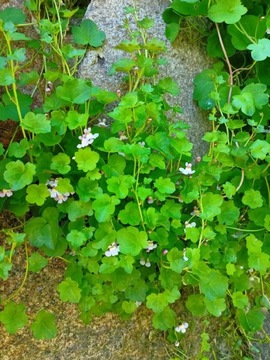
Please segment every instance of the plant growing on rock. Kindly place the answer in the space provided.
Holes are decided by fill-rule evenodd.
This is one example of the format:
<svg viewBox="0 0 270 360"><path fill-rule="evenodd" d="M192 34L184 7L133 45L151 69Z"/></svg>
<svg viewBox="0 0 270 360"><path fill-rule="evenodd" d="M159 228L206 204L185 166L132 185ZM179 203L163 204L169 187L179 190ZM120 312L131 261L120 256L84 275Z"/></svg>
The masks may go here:
<svg viewBox="0 0 270 360"><path fill-rule="evenodd" d="M19 217L23 228L22 234L7 229L7 241L0 249L0 273L3 280L8 278L16 248L25 244L28 271L40 271L51 257L62 257L67 263L65 278L57 287L61 301L78 303L83 322L89 323L94 315L115 312L125 318L130 316L142 302L153 311L153 327L168 332L169 341L177 342L190 328L177 312L176 302L186 293L185 305L193 316L235 316L239 329L247 336L262 328L264 319L263 307L269 309L269 231L270 227L269 162L269 82L265 76L266 67L269 62L268 18L261 20L261 15L268 15L269 9L261 6L255 15L244 15L255 10L240 2L208 1L187 1L175 0L164 14L169 38L173 40L182 16L207 16L214 24L215 29L209 37L208 49L216 49L215 56L224 56L226 64L220 62L195 77L194 99L207 111L214 128L203 137L209 144L209 152L201 158L192 159L192 145L187 137L187 125L180 120L181 109L166 101L166 94L177 95L179 90L172 78L158 78L158 66L165 63L158 57L165 49L164 42L147 38L147 29L154 25L150 18L139 20L133 7L125 10L134 15L138 29L130 32L130 38L116 47L129 53L113 65L111 72L124 73L128 91L115 93L93 86L90 81L75 78L67 62L60 61L65 73L52 68L46 70L43 77L52 84L40 108L31 108L31 97L19 92L20 83L16 75L18 64L26 60L10 47L21 19L11 25L5 14L0 13L1 27L9 52L2 60L2 85L6 93L2 97L1 115L5 104L8 117L18 122L23 137L19 142L13 141L1 151L0 206ZM2 298L3 309L0 313L0 320L11 334L28 323L24 305ZM53 315L42 309L31 326L35 338L51 338L56 332ZM91 23L83 23L72 32L76 42L89 25L96 35L87 42L93 46L100 46L105 36ZM28 245L37 249L28 259ZM238 67L239 53L246 62ZM61 46L57 54L63 59L65 55ZM28 99L28 106L19 98L24 96ZM42 324L46 324L47 331L41 332ZM205 337L203 349L209 348ZM14 10L18 16L23 16L19 10ZM224 42L230 34L229 45Z"/></svg>

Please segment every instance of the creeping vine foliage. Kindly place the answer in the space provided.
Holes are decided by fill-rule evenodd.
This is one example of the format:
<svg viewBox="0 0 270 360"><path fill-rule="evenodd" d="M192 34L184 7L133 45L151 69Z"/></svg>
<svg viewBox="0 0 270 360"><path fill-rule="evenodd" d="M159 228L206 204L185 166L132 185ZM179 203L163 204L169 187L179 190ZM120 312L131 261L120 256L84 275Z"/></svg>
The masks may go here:
<svg viewBox="0 0 270 360"><path fill-rule="evenodd" d="M158 56L166 50L163 41L147 37L147 30L154 25L150 18L139 19L134 8L126 8L127 17L133 14L138 30L132 31L127 20L125 24L129 38L116 47L128 54L112 65L111 74L123 72L128 91L114 93L95 86L89 81L73 77L86 49L79 46L96 47L101 46L106 36L92 21L86 20L71 30L74 45L65 42L70 18L76 12L51 2L44 18L40 18L41 2L32 0L25 3L36 19L35 25L39 30L40 42L29 38L19 30L26 21L26 15L19 9L8 8L0 12L1 53L0 62L0 84L3 90L0 105L0 121L13 120L22 138L16 141L16 132L8 145L1 144L0 207L15 214L22 224L21 232L4 229L5 241L0 247L0 278L7 280L18 248L24 245L27 264L21 290L29 271L38 272L47 265L50 258L61 257L67 264L65 278L57 287L61 300L78 304L81 319L87 324L93 317L111 311L128 318L142 302L153 311L153 327L167 332L170 342L178 341L188 327L174 306L184 289L188 295L184 305L194 317L231 315L246 338L263 327L264 315L262 308L269 309L270 226L269 145L270 7L264 2L210 0L174 0L163 15L167 37L174 42L184 18L209 18L204 30L208 35L207 52L217 60L212 68L203 70L194 80L194 98L202 109L208 112L212 130L204 135L203 140L209 143L209 151L200 158L192 160L192 145L187 137L187 125L181 121L181 109L168 103L165 95L179 95L178 86L171 77L159 78L159 65L165 62ZM0 321L11 335L28 323L25 305L16 303L17 293L1 297ZM30 327L36 339L51 338L56 335L55 317L42 309ZM20 72L27 64L25 52L33 49L45 59L39 71ZM43 90L44 100L39 108L31 106L37 95L37 88ZM203 353L209 351L207 333L204 333ZM30 94L24 94L23 87L36 83ZM29 257L29 246L35 249ZM14 45L19 40L21 48Z"/></svg>

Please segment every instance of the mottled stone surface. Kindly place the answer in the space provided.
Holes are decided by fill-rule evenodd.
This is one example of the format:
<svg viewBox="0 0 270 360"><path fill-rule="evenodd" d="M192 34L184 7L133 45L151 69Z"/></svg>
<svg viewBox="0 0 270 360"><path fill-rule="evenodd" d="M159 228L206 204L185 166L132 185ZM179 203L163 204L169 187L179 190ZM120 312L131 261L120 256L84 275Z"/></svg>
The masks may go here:
<svg viewBox="0 0 270 360"><path fill-rule="evenodd" d="M164 57L168 60L167 65L161 67L161 77L170 76L177 81L181 90L181 94L172 101L181 106L183 113L181 118L191 126L189 136L194 145L195 155L201 155L205 152L206 147L201 140L203 135L209 126L209 122L206 118L199 110L193 100L193 80L195 75L205 68L209 67L210 61L199 41L194 41L194 37L190 33L180 37L172 46L165 36L165 25L162 18L162 13L170 3L166 0L154 0L150 1L140 0L134 0L133 2L129 0L92 0L84 17L89 18L95 22L99 28L105 31L107 39L103 47L100 49L89 51L81 65L80 70L80 76L86 78L90 78L94 85L116 91L121 85L121 75L109 76L108 72L112 64L120 58L128 55L121 51L113 49L119 42L127 38L126 30L122 27L125 16L124 8L133 4L138 10L138 17L141 19L147 16L155 20L155 24L151 31L151 36L166 42L167 52Z"/></svg>

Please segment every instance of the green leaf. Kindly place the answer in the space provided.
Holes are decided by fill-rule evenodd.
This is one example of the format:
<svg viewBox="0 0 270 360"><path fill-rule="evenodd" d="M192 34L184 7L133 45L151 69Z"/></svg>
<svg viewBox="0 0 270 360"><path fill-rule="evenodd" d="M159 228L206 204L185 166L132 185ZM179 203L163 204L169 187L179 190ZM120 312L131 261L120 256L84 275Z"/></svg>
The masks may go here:
<svg viewBox="0 0 270 360"><path fill-rule="evenodd" d="M91 199L89 198L95 198L98 193L102 191L100 190L102 189L98 188L98 182L90 179L87 177L81 177L77 185L76 192L78 195L81 201L86 202L87 202Z"/></svg>
<svg viewBox="0 0 270 360"><path fill-rule="evenodd" d="M195 76L194 81L194 92L193 96L196 101L198 101L199 106L204 110L209 110L213 108L215 106L216 102L213 98L212 96L212 92L215 91L215 85L217 77L217 75L215 71L211 69L204 69L202 72Z"/></svg>
<svg viewBox="0 0 270 360"><path fill-rule="evenodd" d="M176 315L174 311L170 308L169 307L165 307L163 311L158 313L155 313L153 317L153 324L154 328L160 330L165 331L174 327L176 323Z"/></svg>
<svg viewBox="0 0 270 360"><path fill-rule="evenodd" d="M48 133L51 131L51 125L49 120L47 119L45 114L36 114L32 112L28 112L23 119L21 124L24 129L31 132L35 134L39 134Z"/></svg>
<svg viewBox="0 0 270 360"><path fill-rule="evenodd" d="M80 127L85 127L87 124L88 118L88 114L81 114L79 113L75 110L71 110L69 111L68 111L67 115L65 118L65 120L70 130L73 130Z"/></svg>
<svg viewBox="0 0 270 360"><path fill-rule="evenodd" d="M129 301L123 301L122 304L122 308L125 312L126 314L130 314L134 313L137 308L137 306L135 302Z"/></svg>
<svg viewBox="0 0 270 360"><path fill-rule="evenodd" d="M135 226L139 225L141 221L140 215L137 204L130 201L125 205L125 209L120 210L118 216L119 219L123 224L127 224Z"/></svg>
<svg viewBox="0 0 270 360"><path fill-rule="evenodd" d="M237 317L240 324L243 328L245 331L254 333L255 332L261 330L264 322L264 317L263 313L259 310L255 309L249 310L251 311L246 312L240 309L237 313Z"/></svg>
<svg viewBox="0 0 270 360"><path fill-rule="evenodd" d="M252 189L251 189L244 191L244 195L242 198L243 205L244 204L248 206L252 209L262 207L263 203L263 199L261 194L260 191Z"/></svg>
<svg viewBox="0 0 270 360"><path fill-rule="evenodd" d="M249 254L248 260L248 264L250 268L252 268L257 271L260 272L261 275L265 275L270 268L270 257L268 254L257 252L258 253L253 253Z"/></svg>
<svg viewBox="0 0 270 360"><path fill-rule="evenodd" d="M72 193L74 190L73 186L70 183L70 179L68 178L58 178L58 182L56 187L54 188L57 190L61 193L63 194L67 192L70 193Z"/></svg>
<svg viewBox="0 0 270 360"><path fill-rule="evenodd" d="M170 264L170 268L174 271L178 273L181 273L183 269L187 266L187 262L184 260L183 255L183 251L181 251L176 248L172 248L169 252L168 251L167 258Z"/></svg>
<svg viewBox="0 0 270 360"><path fill-rule="evenodd" d="M165 194L172 194L175 190L175 185L171 180L170 178L163 178L161 177L154 182L154 186L157 188L160 193Z"/></svg>
<svg viewBox="0 0 270 360"><path fill-rule="evenodd" d="M266 21L261 18L257 16L251 15L244 15L241 19L237 25L228 25L228 32L231 36L231 41L234 47L238 50L246 50L251 41L251 38L255 39L259 39L264 37L266 25Z"/></svg>
<svg viewBox="0 0 270 360"><path fill-rule="evenodd" d="M74 42L81 45L89 45L93 47L98 47L102 46L103 43L106 38L104 31L99 30L97 26L93 21L89 19L84 19L79 26L76 26L72 27L72 31L73 37Z"/></svg>
<svg viewBox="0 0 270 360"><path fill-rule="evenodd" d="M176 12L183 15L189 15L194 16L201 15L205 16L207 15L208 5L208 0L197 1L192 3L190 3L186 1L173 0L172 4L171 5L172 9Z"/></svg>
<svg viewBox="0 0 270 360"><path fill-rule="evenodd" d="M29 240L32 245L38 248L43 247L50 249L54 249L57 242L58 237L60 228L59 229L58 220L59 215L57 208L47 207L43 212L41 217L33 217L26 223L25 228L25 232L27 235Z"/></svg>
<svg viewBox="0 0 270 360"><path fill-rule="evenodd" d="M12 73L11 69L7 68L3 68L5 69L0 69L0 86L8 86L14 83L15 81L15 80Z"/></svg>
<svg viewBox="0 0 270 360"><path fill-rule="evenodd" d="M217 0L217 3L211 6L208 12L208 17L214 22L219 23L224 22L227 24L233 24L238 22L241 18L241 16L245 14L248 10L247 8L242 5L240 0Z"/></svg>
<svg viewBox="0 0 270 360"><path fill-rule="evenodd" d="M24 327L26 324L28 320L26 314L26 309L25 305L21 303L17 304L13 302L8 302L5 307L0 313L0 321L4 326L6 330L9 334L15 334L19 329Z"/></svg>
<svg viewBox="0 0 270 360"><path fill-rule="evenodd" d="M65 82L63 86L58 86L56 89L56 95L61 99L71 103L78 104L83 104L88 100L90 99L91 95L91 87L87 85L85 80L73 78Z"/></svg>
<svg viewBox="0 0 270 360"><path fill-rule="evenodd" d="M264 140L256 139L252 145L250 146L251 154L254 158L258 159L263 160L265 159L268 154L269 156L270 150L270 143Z"/></svg>
<svg viewBox="0 0 270 360"><path fill-rule="evenodd" d="M174 303L180 297L180 293L177 289L177 287L174 287L171 291L167 290L166 291L162 293L156 294L153 293L147 296L146 301L146 307L152 310L156 313L160 313L161 312L169 305L167 304Z"/></svg>
<svg viewBox="0 0 270 360"><path fill-rule="evenodd" d="M219 271L215 270L211 270L209 273L200 279L200 289L207 299L212 301L213 300L217 298L225 298L227 289L228 287L228 281L227 277L223 276Z"/></svg>
<svg viewBox="0 0 270 360"><path fill-rule="evenodd" d="M243 88L240 95L234 95L233 98L232 103L235 108L240 109L245 114L249 116L252 116L256 110L256 108L258 109L262 109L262 107L268 103L268 98L269 98L268 94L265 93L267 88L268 87L264 84L256 83L257 84L252 83L250 84L249 84Z"/></svg>
<svg viewBox="0 0 270 360"><path fill-rule="evenodd" d="M66 302L77 303L80 301L81 295L81 290L77 282L68 277L57 286L57 290L59 293L61 301Z"/></svg>
<svg viewBox="0 0 270 360"><path fill-rule="evenodd" d="M223 200L222 196L218 194L214 194L210 192L208 193L203 194L202 199L201 218L203 219L212 221L214 217L220 214L221 212L221 206L223 202Z"/></svg>
<svg viewBox="0 0 270 360"><path fill-rule="evenodd" d="M46 266L47 266L48 262L47 258L44 257L37 252L33 252L35 253L32 253L28 260L29 262L29 271L35 272L36 273L38 272Z"/></svg>
<svg viewBox="0 0 270 360"><path fill-rule="evenodd" d="M172 43L175 41L179 33L180 29L180 25L177 23L172 22L172 23L166 25L165 34L167 39Z"/></svg>
<svg viewBox="0 0 270 360"><path fill-rule="evenodd" d="M191 294L193 295L189 295L187 300L185 304L188 311L190 311L193 316L204 316L207 314L206 307L204 303L204 296L201 294Z"/></svg>
<svg viewBox="0 0 270 360"><path fill-rule="evenodd" d="M122 50L125 52L131 53L140 49L141 47L137 40L133 39L132 41L127 40L123 41L116 46L115 45L115 49Z"/></svg>
<svg viewBox="0 0 270 360"><path fill-rule="evenodd" d="M157 86L164 91L171 94L175 96L179 95L179 88L176 82L171 79L173 78L168 77L163 79L162 79L158 82Z"/></svg>
<svg viewBox="0 0 270 360"><path fill-rule="evenodd" d="M252 58L256 61L262 61L266 59L268 57L270 57L270 40L265 38L263 39L259 39L257 44L251 44L247 46L247 49L252 50L251 53Z"/></svg>
<svg viewBox="0 0 270 360"><path fill-rule="evenodd" d="M38 206L42 206L46 200L50 195L50 193L46 185L44 184L32 184L27 187L27 192L26 199L28 203L33 204L37 204Z"/></svg>
<svg viewBox="0 0 270 360"><path fill-rule="evenodd" d="M9 156L13 156L17 158L22 158L26 153L28 149L29 151L30 145L27 139L23 139L18 143L19 142L14 142L9 145L9 149L8 150Z"/></svg>
<svg viewBox="0 0 270 360"><path fill-rule="evenodd" d="M247 295L242 293L243 292L237 291L232 294L232 298L233 304L234 306L240 309L244 309L248 307L249 303L249 299Z"/></svg>
<svg viewBox="0 0 270 360"><path fill-rule="evenodd" d="M117 72L122 72L129 73L132 69L134 67L137 65L135 61L131 59L127 58L122 58L120 59L112 65L112 67L109 73L111 75L115 74Z"/></svg>
<svg viewBox="0 0 270 360"><path fill-rule="evenodd" d="M80 149L74 154L75 160L77 164L78 169L83 171L86 172L90 171L95 169L100 157L98 153L93 151L88 147L86 148L82 148Z"/></svg>
<svg viewBox="0 0 270 360"><path fill-rule="evenodd" d="M12 7L7 7L7 8L1 11L0 12L0 18L4 23L8 22L12 22L14 24L24 24L26 20L26 16L22 10L18 8Z"/></svg>
<svg viewBox="0 0 270 360"><path fill-rule="evenodd" d="M67 207L67 211L69 220L73 222L80 218L82 218L86 216L90 216L94 214L93 213L91 202L75 201L73 201L69 203Z"/></svg>
<svg viewBox="0 0 270 360"><path fill-rule="evenodd" d="M215 298L210 300L207 298L205 298L204 301L206 308L210 314L211 314L217 317L221 316L222 312L226 310L226 306L225 299L223 298Z"/></svg>
<svg viewBox="0 0 270 360"><path fill-rule="evenodd" d="M6 166L6 170L4 172L4 178L7 182L12 190L16 191L22 189L26 186L32 183L35 172L36 167L35 165L31 163L26 163L25 165L22 161L18 160L17 161L13 161L9 162Z"/></svg>
<svg viewBox="0 0 270 360"><path fill-rule="evenodd" d="M30 328L33 333L34 338L38 340L47 339L51 339L55 337L57 333L57 329L55 323L55 317L53 314L42 309L37 313L35 321L32 324Z"/></svg>
<svg viewBox="0 0 270 360"><path fill-rule="evenodd" d="M107 180L108 187L108 191L109 191L116 194L116 195L119 199L123 199L127 197L130 189L135 181L135 179L130 175L123 175L121 176L114 176Z"/></svg>
<svg viewBox="0 0 270 360"><path fill-rule="evenodd" d="M221 206L221 212L217 217L219 222L223 224L230 225L231 225L237 222L239 215L239 209L235 206L233 201L232 200L230 201L224 201Z"/></svg>
<svg viewBox="0 0 270 360"><path fill-rule="evenodd" d="M94 214L97 221L102 223L108 221L115 211L115 205L119 204L120 200L115 196L110 197L108 194L98 194L92 205L93 208L95 212Z"/></svg>
<svg viewBox="0 0 270 360"><path fill-rule="evenodd" d="M64 153L62 153L60 152L52 158L52 161L50 165L50 169L57 172L61 174L65 174L69 172L71 170L71 166L69 165L70 161L70 157Z"/></svg>
<svg viewBox="0 0 270 360"><path fill-rule="evenodd" d="M131 226L124 228L117 231L117 242L119 243L120 247L120 252L127 255L137 256L141 251L141 250L146 249L148 245L148 240L147 242L148 237L146 232L142 231L140 231L136 228Z"/></svg>
<svg viewBox="0 0 270 360"><path fill-rule="evenodd" d="M70 243L73 248L78 248L82 246L82 245L86 243L87 239L86 235L82 232L77 230L71 230L71 232L67 234L67 238L66 238L69 243Z"/></svg>

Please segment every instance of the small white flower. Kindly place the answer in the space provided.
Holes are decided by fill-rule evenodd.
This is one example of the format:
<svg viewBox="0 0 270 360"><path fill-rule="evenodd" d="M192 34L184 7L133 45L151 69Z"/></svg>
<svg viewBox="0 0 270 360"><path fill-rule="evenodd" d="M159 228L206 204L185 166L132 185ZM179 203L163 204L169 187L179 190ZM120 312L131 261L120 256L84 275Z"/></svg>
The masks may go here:
<svg viewBox="0 0 270 360"><path fill-rule="evenodd" d="M67 192L63 194L58 191L57 190L53 188L54 189L49 189L50 195L50 197L54 199L58 204L61 204L67 200L70 195L70 194L71 193Z"/></svg>
<svg viewBox="0 0 270 360"><path fill-rule="evenodd" d="M187 175L192 175L195 171L196 170L192 170L192 164L187 162L185 164L186 167L184 168L180 167L179 170L182 174Z"/></svg>
<svg viewBox="0 0 270 360"><path fill-rule="evenodd" d="M114 242L108 246L108 250L105 252L105 256L109 257L113 256L117 256L120 251L120 246L115 242Z"/></svg>
<svg viewBox="0 0 270 360"><path fill-rule="evenodd" d="M56 188L58 184L58 178L54 179L52 179L47 181L46 184L50 193L50 197L54 199L58 204L61 204L67 200L70 195L74 194L74 192L71 193L67 192L63 194L59 192Z"/></svg>
<svg viewBox="0 0 270 360"><path fill-rule="evenodd" d="M7 197L11 197L13 195L13 191L8 189L4 189L0 191L0 198Z"/></svg>
<svg viewBox="0 0 270 360"><path fill-rule="evenodd" d="M148 241L148 246L146 250L146 252L149 252L153 250L157 247L157 243L156 245L153 241Z"/></svg>
<svg viewBox="0 0 270 360"><path fill-rule="evenodd" d="M128 139L126 135L124 135L126 134L122 132L120 133L119 134L119 140L127 140Z"/></svg>
<svg viewBox="0 0 270 360"><path fill-rule="evenodd" d="M138 142L139 145L141 145L141 147L145 147L145 142L143 140L142 142Z"/></svg>
<svg viewBox="0 0 270 360"><path fill-rule="evenodd" d="M98 133L94 134L91 133L91 129L90 127L86 129L84 129L83 135L78 137L81 142L81 144L79 144L78 143L77 148L82 148L87 147L87 146L92 144L95 138L96 139L99 135Z"/></svg>
<svg viewBox="0 0 270 360"><path fill-rule="evenodd" d="M54 179L52 179L47 181L46 184L46 185L51 187L52 188L56 187L58 184L58 178Z"/></svg>
<svg viewBox="0 0 270 360"><path fill-rule="evenodd" d="M185 223L185 228L192 228L196 227L196 223L194 222L189 223L187 220Z"/></svg>
<svg viewBox="0 0 270 360"><path fill-rule="evenodd" d="M176 341L174 345L176 346L174 347L179 347L180 344L179 341Z"/></svg>
<svg viewBox="0 0 270 360"><path fill-rule="evenodd" d="M183 252L183 259L184 261L188 261L189 260L186 255L186 249L184 249Z"/></svg>
<svg viewBox="0 0 270 360"><path fill-rule="evenodd" d="M178 325L175 329L176 332L179 332L184 334L185 332L186 334L186 330L188 327L189 326L188 323L184 322L183 324Z"/></svg>
<svg viewBox="0 0 270 360"><path fill-rule="evenodd" d="M150 204L154 203L154 201L153 197L149 196L147 199L147 203Z"/></svg>
<svg viewBox="0 0 270 360"><path fill-rule="evenodd" d="M140 261L140 264L147 267L151 267L151 263L150 263L149 259L146 260L142 258Z"/></svg>
<svg viewBox="0 0 270 360"><path fill-rule="evenodd" d="M106 119L102 119L100 120L99 118L97 126L100 127L107 127L110 126L106 123Z"/></svg>

